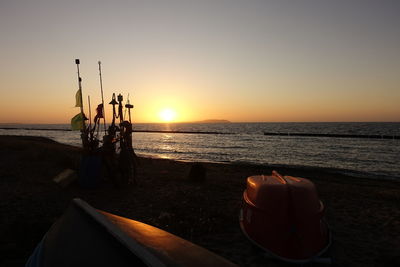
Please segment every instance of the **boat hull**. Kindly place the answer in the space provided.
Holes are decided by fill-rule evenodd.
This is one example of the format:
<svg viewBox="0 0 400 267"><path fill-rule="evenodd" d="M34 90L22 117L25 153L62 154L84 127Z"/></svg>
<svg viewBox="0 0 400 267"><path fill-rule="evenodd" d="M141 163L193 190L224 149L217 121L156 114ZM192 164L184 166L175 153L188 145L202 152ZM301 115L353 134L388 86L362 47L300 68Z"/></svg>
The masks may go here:
<svg viewBox="0 0 400 267"><path fill-rule="evenodd" d="M80 199L75 199L59 220L51 227L26 264L27 267L68 266L236 266L236 265L213 253L188 241L157 228L143 223L95 209Z"/></svg>

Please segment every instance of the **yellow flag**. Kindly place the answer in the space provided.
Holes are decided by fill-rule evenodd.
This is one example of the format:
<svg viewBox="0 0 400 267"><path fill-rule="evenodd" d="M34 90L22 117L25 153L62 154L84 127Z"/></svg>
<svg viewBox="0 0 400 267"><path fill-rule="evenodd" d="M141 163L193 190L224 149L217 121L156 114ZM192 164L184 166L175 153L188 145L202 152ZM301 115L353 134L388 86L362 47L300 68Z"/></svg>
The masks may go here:
<svg viewBox="0 0 400 267"><path fill-rule="evenodd" d="M71 119L71 126L72 130L79 130L83 129L83 122L85 118L82 113L80 113L76 115Z"/></svg>
<svg viewBox="0 0 400 267"><path fill-rule="evenodd" d="M76 104L75 107L83 107L82 102L81 94L81 90L79 88L77 92L76 93L76 97L75 95L76 100Z"/></svg>

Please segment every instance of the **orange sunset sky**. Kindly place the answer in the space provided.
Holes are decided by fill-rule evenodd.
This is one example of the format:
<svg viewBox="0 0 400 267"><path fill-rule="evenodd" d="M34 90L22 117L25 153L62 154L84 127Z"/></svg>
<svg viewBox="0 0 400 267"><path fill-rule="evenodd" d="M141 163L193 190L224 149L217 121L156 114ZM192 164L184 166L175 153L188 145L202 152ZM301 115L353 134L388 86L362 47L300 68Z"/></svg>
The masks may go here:
<svg viewBox="0 0 400 267"><path fill-rule="evenodd" d="M80 57L84 102L87 111L87 95L91 96L92 110L101 101L97 60L102 62L105 99L109 102L113 92L128 95L135 106L133 113L135 122L157 122L165 120L159 113L168 108L174 112L172 120L179 122L209 119L226 119L234 122L335 121L400 121L400 1L389 0L287 1L283 0L269 1L208 0L200 1L183 0L157 1L100 1L1 0L0 5L1 61L0 82L0 123L68 123L79 110L74 108L75 94L78 88L75 59ZM107 114L110 118L111 106L107 105Z"/></svg>

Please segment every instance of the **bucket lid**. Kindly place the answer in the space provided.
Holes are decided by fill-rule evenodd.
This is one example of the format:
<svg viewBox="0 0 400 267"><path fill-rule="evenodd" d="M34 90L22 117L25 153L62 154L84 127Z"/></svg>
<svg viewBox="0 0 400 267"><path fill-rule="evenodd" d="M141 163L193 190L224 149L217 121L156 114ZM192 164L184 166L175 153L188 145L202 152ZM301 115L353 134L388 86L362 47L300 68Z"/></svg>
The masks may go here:
<svg viewBox="0 0 400 267"><path fill-rule="evenodd" d="M263 210L273 210L280 206L289 204L294 205L297 210L303 212L310 212L314 213L320 211L321 206L315 186L309 179L289 176L282 176L274 170L271 175L261 175L251 176L247 178L247 188L245 192L245 198L254 206Z"/></svg>

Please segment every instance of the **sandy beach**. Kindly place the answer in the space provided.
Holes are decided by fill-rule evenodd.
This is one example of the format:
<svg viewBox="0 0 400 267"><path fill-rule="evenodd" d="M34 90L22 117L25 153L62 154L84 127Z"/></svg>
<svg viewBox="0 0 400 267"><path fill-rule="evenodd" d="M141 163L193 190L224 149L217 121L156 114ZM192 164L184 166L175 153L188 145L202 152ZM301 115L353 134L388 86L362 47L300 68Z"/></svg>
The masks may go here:
<svg viewBox="0 0 400 267"><path fill-rule="evenodd" d="M63 212L73 198L81 198L96 208L158 227L206 248L241 266L288 266L283 263L265 258L259 251L255 250L241 232L238 221L238 217L247 176L259 174L270 174L272 170L270 166L202 163L206 170L206 180L201 183L195 183L186 179L193 163L172 161L165 159L139 158L139 186L117 189L109 182L105 181L96 189L83 189L75 182L64 188L53 182L53 178L66 168L77 169L81 149L60 144L46 138L34 137L0 136L0 266L22 266L44 234ZM313 181L326 208L326 218L333 235L333 244L330 251L334 261L332 266L400 266L400 209L400 182L357 178L318 169L292 167L275 169L282 174L307 178Z"/></svg>

